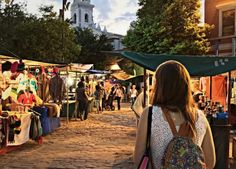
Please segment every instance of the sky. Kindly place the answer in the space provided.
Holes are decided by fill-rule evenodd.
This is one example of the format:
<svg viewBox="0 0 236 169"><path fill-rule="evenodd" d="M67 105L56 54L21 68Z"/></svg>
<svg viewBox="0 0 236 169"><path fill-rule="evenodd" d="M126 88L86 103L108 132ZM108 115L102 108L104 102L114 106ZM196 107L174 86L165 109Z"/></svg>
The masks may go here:
<svg viewBox="0 0 236 169"><path fill-rule="evenodd" d="M105 25L106 27L108 32L116 33L118 34L125 35L127 31L129 28L130 23L135 20L136 20L136 14L138 7L138 0L91 0L91 4L95 5L93 14L94 16L94 21L97 25L99 23L102 29ZM62 0L15 0L15 2L26 2L27 4L27 9L29 13L38 14L38 10L39 8L42 4L47 5L53 5L55 9L56 12L58 12L62 5ZM65 14L66 18L70 18L70 10L68 10ZM68 2L73 2L73 0L68 0Z"/></svg>

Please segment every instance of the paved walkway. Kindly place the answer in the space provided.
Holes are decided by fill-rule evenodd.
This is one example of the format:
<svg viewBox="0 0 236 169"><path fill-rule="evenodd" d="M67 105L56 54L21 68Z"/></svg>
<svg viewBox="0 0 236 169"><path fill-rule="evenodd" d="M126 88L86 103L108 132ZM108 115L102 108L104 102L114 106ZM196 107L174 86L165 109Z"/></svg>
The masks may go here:
<svg viewBox="0 0 236 169"><path fill-rule="evenodd" d="M88 120L84 121L79 121L71 120L68 126L65 121L62 121L62 127L50 135L44 137L43 144L39 145L32 141L30 141L23 145L18 149L0 157L0 168L20 168L24 169L31 168L36 168L40 169L47 168L55 169L70 168L77 168L82 169L86 168L107 169L133 169L132 156L135 139L135 117L133 113L126 104L124 109L123 107L121 111L107 111L101 114L89 114Z"/></svg>

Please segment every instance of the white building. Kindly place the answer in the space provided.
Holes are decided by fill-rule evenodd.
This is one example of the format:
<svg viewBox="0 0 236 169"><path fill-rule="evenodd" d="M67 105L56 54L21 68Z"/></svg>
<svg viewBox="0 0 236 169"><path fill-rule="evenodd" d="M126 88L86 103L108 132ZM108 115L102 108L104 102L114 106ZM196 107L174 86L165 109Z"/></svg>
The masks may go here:
<svg viewBox="0 0 236 169"><path fill-rule="evenodd" d="M72 27L89 28L93 30L93 33L99 35L104 34L106 35L113 46L114 50L120 50L124 49L124 45L122 43L123 36L121 35L116 34L108 32L107 31L105 26L102 30L99 24L96 25L93 20L93 12L94 4L93 6L90 2L90 0L74 0L71 6L71 13L72 23Z"/></svg>

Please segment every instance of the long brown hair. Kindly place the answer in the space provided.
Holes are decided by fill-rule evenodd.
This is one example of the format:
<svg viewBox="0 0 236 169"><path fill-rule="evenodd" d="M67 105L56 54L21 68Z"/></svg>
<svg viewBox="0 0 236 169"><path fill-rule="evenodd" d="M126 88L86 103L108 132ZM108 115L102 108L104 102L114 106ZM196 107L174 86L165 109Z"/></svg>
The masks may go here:
<svg viewBox="0 0 236 169"><path fill-rule="evenodd" d="M166 62L165 62L159 66L156 70L155 77L155 82L151 100L152 105L156 105L160 107L164 110L166 110L174 112L181 112L183 115L191 130L188 136L192 138L195 138L196 134L195 121L196 121L194 104L191 92L191 89L190 76L186 68L180 63L176 61L171 60Z"/></svg>

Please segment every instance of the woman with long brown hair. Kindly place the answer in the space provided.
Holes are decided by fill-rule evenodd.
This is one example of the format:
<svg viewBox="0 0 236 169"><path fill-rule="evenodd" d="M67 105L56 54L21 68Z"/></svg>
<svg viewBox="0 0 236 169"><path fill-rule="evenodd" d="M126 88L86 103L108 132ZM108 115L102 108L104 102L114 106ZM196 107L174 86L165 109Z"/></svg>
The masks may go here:
<svg viewBox="0 0 236 169"><path fill-rule="evenodd" d="M186 68L180 63L176 61L167 61L159 66L156 71L155 76L155 82L151 100L152 107L152 114L151 133L150 142L152 161L152 168L159 169L161 165L161 160L164 154L165 149L173 137L173 135L166 118L165 113L169 113L174 122L175 126L178 132L180 125L185 124L187 129L186 137L192 138L195 143L202 148L205 156L205 161L208 169L213 169L215 162L215 150L210 127L206 118L204 114L199 109L195 108L191 92L190 76ZM138 165L144 153L146 145L147 128L148 118L148 109L145 109L141 117L138 129L136 138L136 142L134 154L134 160L135 166L139 166Z"/></svg>

